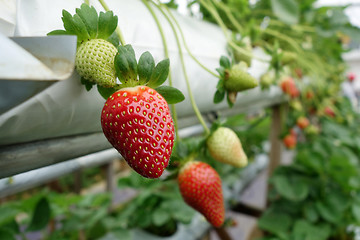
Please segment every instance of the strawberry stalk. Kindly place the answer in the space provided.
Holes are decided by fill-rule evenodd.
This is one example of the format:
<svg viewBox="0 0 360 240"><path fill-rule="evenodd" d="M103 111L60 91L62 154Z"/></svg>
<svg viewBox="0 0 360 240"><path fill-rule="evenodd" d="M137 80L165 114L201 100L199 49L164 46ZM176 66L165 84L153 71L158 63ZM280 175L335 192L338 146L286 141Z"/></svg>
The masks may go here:
<svg viewBox="0 0 360 240"><path fill-rule="evenodd" d="M151 14L155 21L162 39L164 50L165 58L169 58L169 55L168 48L163 29L157 17L147 0L142 0L142 1L147 8ZM176 108L174 104L171 104L171 110L173 118L175 130L175 136L177 141L179 141L180 140L178 130L178 122ZM172 78L171 69L169 69L169 73L168 78L169 86L173 86L172 82Z"/></svg>
<svg viewBox="0 0 360 240"><path fill-rule="evenodd" d="M196 63L206 71L212 75L217 78L219 78L219 75L215 73L204 65L193 55L188 46L186 42L185 37L181 28L178 22L171 12L167 6L161 3L158 4L160 5L156 5L158 8L163 7L167 12L167 13L175 24L177 28L179 31L183 44L189 55Z"/></svg>
<svg viewBox="0 0 360 240"><path fill-rule="evenodd" d="M160 8L159 9L169 23L172 29L178 46L180 59L184 76L187 87L187 88L189 95L191 104L195 114L197 117L200 123L203 127L206 134L206 135L210 135L210 131L203 118L198 108L193 95L190 84L186 69L180 41L175 27L171 20L165 12Z"/></svg>
<svg viewBox="0 0 360 240"><path fill-rule="evenodd" d="M268 61L255 56L247 51L246 49L240 47L235 43L233 41L231 37L225 24L222 19L219 15L212 3L205 0L199 0L199 1L203 7L204 6L214 18L219 26L220 26L224 34L228 44L237 51L246 56L251 58L256 59L263 62L267 62Z"/></svg>

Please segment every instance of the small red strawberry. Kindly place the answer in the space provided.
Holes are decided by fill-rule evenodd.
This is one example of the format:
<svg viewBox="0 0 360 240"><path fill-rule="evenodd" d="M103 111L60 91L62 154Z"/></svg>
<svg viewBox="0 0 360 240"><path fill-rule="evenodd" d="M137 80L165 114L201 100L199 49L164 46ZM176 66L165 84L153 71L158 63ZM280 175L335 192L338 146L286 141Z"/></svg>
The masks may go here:
<svg viewBox="0 0 360 240"><path fill-rule="evenodd" d="M174 136L174 128L168 105L162 96L155 90L146 86L136 86L122 89L111 95L106 102L101 115L101 123L104 134L109 141L120 153L131 167L142 176L149 178L157 178L161 176L164 170L168 165L173 146Z"/></svg>
<svg viewBox="0 0 360 240"><path fill-rule="evenodd" d="M297 77L300 79L303 77L303 73L301 68L295 68L294 71Z"/></svg>
<svg viewBox="0 0 360 240"><path fill-rule="evenodd" d="M309 126L310 122L309 121L306 117L299 117L297 120L297 125L300 129L304 129Z"/></svg>
<svg viewBox="0 0 360 240"><path fill-rule="evenodd" d="M289 149L291 149L295 148L295 147L297 143L296 135L290 134L286 135L283 139L283 142L285 146Z"/></svg>
<svg viewBox="0 0 360 240"><path fill-rule="evenodd" d="M299 96L300 94L300 93L293 79L294 78L288 77L284 79L283 79L280 84L281 88L282 88L283 92L290 96L291 98L295 98Z"/></svg>
<svg viewBox="0 0 360 240"><path fill-rule="evenodd" d="M181 168L178 177L178 182L181 194L185 202L190 206L201 213L214 227L219 227L223 225L225 216L225 211L223 197L221 180L217 172L209 165L203 162L194 161L190 161Z"/></svg>
<svg viewBox="0 0 360 240"><path fill-rule="evenodd" d="M351 82L353 82L355 80L356 76L354 73L349 73L347 76L348 80Z"/></svg>
<svg viewBox="0 0 360 240"><path fill-rule="evenodd" d="M310 100L313 99L314 95L314 92L312 90L308 90L306 93L306 99Z"/></svg>
<svg viewBox="0 0 360 240"><path fill-rule="evenodd" d="M329 117L334 118L335 117L335 113L333 109L331 107L327 106L324 108L324 114Z"/></svg>

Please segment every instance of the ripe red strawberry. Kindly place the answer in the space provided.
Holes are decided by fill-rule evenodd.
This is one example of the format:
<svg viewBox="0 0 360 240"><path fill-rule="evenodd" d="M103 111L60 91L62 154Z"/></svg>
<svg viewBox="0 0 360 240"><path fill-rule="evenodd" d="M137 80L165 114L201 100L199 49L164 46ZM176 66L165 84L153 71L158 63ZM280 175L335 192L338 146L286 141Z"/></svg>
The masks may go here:
<svg viewBox="0 0 360 240"><path fill-rule="evenodd" d="M174 128L168 105L162 96L153 89L146 86L137 86L135 87L125 88L118 91L111 95L106 102L101 115L101 123L104 134L108 140L120 153L131 167L142 176L149 178L157 178L161 176L164 170L168 165L173 146L174 136Z"/></svg>
<svg viewBox="0 0 360 240"><path fill-rule="evenodd" d="M351 82L353 82L355 80L356 76L354 73L349 73L347 76L348 80Z"/></svg>
<svg viewBox="0 0 360 240"><path fill-rule="evenodd" d="M306 93L306 99L310 100L313 99L314 95L314 94L312 90L308 90Z"/></svg>
<svg viewBox="0 0 360 240"><path fill-rule="evenodd" d="M299 96L300 94L300 93L292 77L286 77L280 84L280 85L284 93L288 94L291 98L295 98Z"/></svg>
<svg viewBox="0 0 360 240"><path fill-rule="evenodd" d="M306 117L299 117L297 120L297 125L300 129L304 129L309 126L310 122L309 121Z"/></svg>
<svg viewBox="0 0 360 240"><path fill-rule="evenodd" d="M247 157L243 149L240 141L238 137L234 131L229 128L224 127L220 127L214 131L207 140L207 146L210 153L213 158L218 161L221 162L232 165L236 167L243 167L247 165L248 161Z"/></svg>
<svg viewBox="0 0 360 240"><path fill-rule="evenodd" d="M296 136L297 135L289 134L287 135L283 138L283 142L285 146L289 149L291 149L295 148L297 141Z"/></svg>
<svg viewBox="0 0 360 240"><path fill-rule="evenodd" d="M324 108L324 114L332 118L336 117L335 116L335 113L333 109L331 107L327 106Z"/></svg>
<svg viewBox="0 0 360 240"><path fill-rule="evenodd" d="M178 181L181 194L185 202L190 206L201 213L213 226L220 227L224 223L225 213L221 180L217 172L209 165L203 162L194 161L190 161L183 167L181 169L178 176Z"/></svg>

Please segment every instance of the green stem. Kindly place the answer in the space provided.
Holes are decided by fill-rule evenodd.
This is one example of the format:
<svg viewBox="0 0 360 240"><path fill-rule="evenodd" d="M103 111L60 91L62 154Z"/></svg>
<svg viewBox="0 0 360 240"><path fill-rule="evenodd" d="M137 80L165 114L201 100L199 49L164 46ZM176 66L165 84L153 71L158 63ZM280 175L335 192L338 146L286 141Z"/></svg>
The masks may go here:
<svg viewBox="0 0 360 240"><path fill-rule="evenodd" d="M89 0L84 0L85 4L90 5Z"/></svg>
<svg viewBox="0 0 360 240"><path fill-rule="evenodd" d="M243 30L242 26L239 23L234 16L230 8L222 2L214 1L212 1L212 2L224 11L225 11L226 15L230 21L231 23L236 29L240 34Z"/></svg>
<svg viewBox="0 0 360 240"><path fill-rule="evenodd" d="M163 7L167 10L167 12L175 24L177 28L178 29L183 42L184 46L188 53L191 58L200 66L205 70L212 75L217 78L220 78L220 76L212 71L204 65L193 55L188 46L185 40L185 38L182 30L178 22L174 16L166 5L160 5Z"/></svg>
<svg viewBox="0 0 360 240"><path fill-rule="evenodd" d="M125 46L124 45L126 44L121 31L119 27L118 25L115 31L119 38L121 45ZM98 0L100 4L101 4L105 11L110 11L109 7L108 6L105 2L104 0Z"/></svg>
<svg viewBox="0 0 360 240"><path fill-rule="evenodd" d="M277 31L267 28L263 30L266 33L275 37L283 40L287 42L293 47L296 52L301 53L302 53L302 49L300 47L296 42L296 41L292 39L292 38L285 35Z"/></svg>
<svg viewBox="0 0 360 240"><path fill-rule="evenodd" d="M151 14L155 21L161 36L164 48L164 53L166 58L169 58L169 55L168 48L163 29L155 13L148 2L148 0L142 0L142 1L147 8ZM178 121L176 109L175 104L171 104L171 109L174 123L176 140L179 141L180 139L178 131ZM168 77L170 86L173 86L172 80L171 69L169 69L169 75Z"/></svg>
<svg viewBox="0 0 360 240"><path fill-rule="evenodd" d="M205 132L206 132L206 135L210 135L210 131L205 122L197 106L193 95L192 92L189 79L187 73L186 69L180 41L178 36L177 33L176 29L171 20L163 10L162 8L158 7L158 8L167 20L169 23L174 33L177 44L178 45L179 53L180 58L183 72L187 87L188 92L190 99L191 104L196 116L203 127ZM157 6L156 3L155 6Z"/></svg>
<svg viewBox="0 0 360 240"><path fill-rule="evenodd" d="M224 34L228 44L237 51L246 56L252 58L257 59L258 61L265 62L269 62L265 60L257 57L252 54L248 51L238 46L232 39L228 29L216 10L214 6L210 3L208 3L204 0L199 0L202 5L208 10L215 19L217 23L221 28Z"/></svg>

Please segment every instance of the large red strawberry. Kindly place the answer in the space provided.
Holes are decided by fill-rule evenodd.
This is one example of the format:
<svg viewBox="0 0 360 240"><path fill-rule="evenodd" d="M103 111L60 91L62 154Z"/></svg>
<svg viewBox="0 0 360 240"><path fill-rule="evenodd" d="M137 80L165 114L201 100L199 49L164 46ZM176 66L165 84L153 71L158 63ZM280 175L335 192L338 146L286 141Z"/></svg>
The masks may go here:
<svg viewBox="0 0 360 240"><path fill-rule="evenodd" d="M164 170L168 165L173 146L174 136L174 128L168 105L162 96L155 90L146 86L137 86L135 87L125 88L118 91L111 95L106 102L101 115L101 123L104 134L109 141L120 153L131 167L142 176L150 178L157 178L161 176Z"/></svg>
<svg viewBox="0 0 360 240"><path fill-rule="evenodd" d="M214 227L220 227L224 223L225 213L221 180L217 172L209 165L203 162L195 161L190 161L181 168L178 177L178 181L181 194L185 202L190 206L201 213Z"/></svg>

